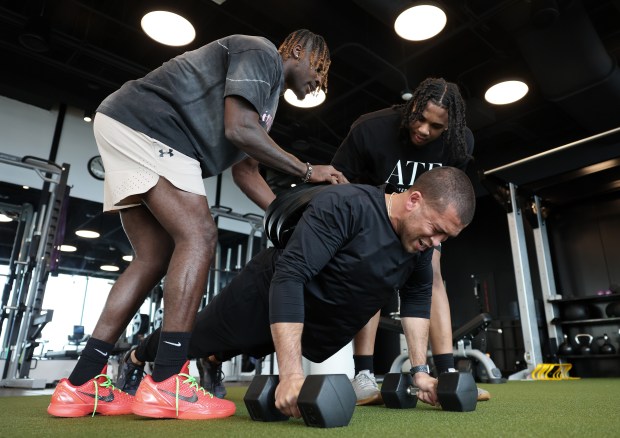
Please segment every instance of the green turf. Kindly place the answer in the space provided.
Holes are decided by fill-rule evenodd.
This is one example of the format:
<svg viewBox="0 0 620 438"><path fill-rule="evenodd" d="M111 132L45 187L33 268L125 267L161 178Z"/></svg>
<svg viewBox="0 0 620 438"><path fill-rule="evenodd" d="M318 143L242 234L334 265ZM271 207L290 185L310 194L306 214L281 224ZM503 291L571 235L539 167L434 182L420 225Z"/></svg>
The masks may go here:
<svg viewBox="0 0 620 438"><path fill-rule="evenodd" d="M0 397L0 437L46 436L89 437L189 437L193 436L262 437L298 436L303 437L371 437L375 438L420 436L479 437L564 437L569 436L592 437L620 437L620 379L591 379L569 381L524 381L493 385L480 385L492 393L491 401L479 403L475 412L463 413L446 412L422 404L412 410L391 410L381 406L357 407L349 427L330 429L307 428L301 419L278 423L251 422L243 403L244 387L228 387L229 398L237 403L237 412L233 417L222 420L202 421L152 420L133 416L62 419L51 417L45 412L50 396Z"/></svg>

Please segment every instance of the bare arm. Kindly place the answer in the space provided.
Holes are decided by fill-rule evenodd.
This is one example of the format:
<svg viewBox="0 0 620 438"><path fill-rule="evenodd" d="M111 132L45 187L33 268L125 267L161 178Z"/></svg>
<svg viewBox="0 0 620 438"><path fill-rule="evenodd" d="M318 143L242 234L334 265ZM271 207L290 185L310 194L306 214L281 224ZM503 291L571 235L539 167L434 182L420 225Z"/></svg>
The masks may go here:
<svg viewBox="0 0 620 438"><path fill-rule="evenodd" d="M302 417L297 405L297 399L304 381L304 377L302 364L301 341L303 327L303 323L275 323L271 325L271 330L277 357L279 372L279 383L276 389L275 396L276 400L275 404L278 409L285 414L297 418Z"/></svg>
<svg viewBox="0 0 620 438"><path fill-rule="evenodd" d="M401 320L409 352L409 356L412 366L419 365L427 363L426 355L428 343L429 320L424 318L408 317L403 317ZM419 388L418 397L423 402L433 405L437 404L437 380L425 373L417 373L413 376L415 386Z"/></svg>
<svg viewBox="0 0 620 438"><path fill-rule="evenodd" d="M224 117L225 137L240 149L259 162L288 174L302 178L306 175L307 165L278 146L262 127L259 123L259 115L251 104L244 99L236 96L227 96L225 100ZM347 182L346 178L338 171L331 166L315 166L309 182L327 182L336 183Z"/></svg>
<svg viewBox="0 0 620 438"><path fill-rule="evenodd" d="M452 354L453 350L452 332L450 307L441 272L441 268L440 264L441 254L440 250L434 250L432 260L433 274L432 301L430 323L430 338L432 351L434 355L445 354Z"/></svg>
<svg viewBox="0 0 620 438"><path fill-rule="evenodd" d="M251 158L247 158L237 163L232 168L232 174L235 184L243 191L245 195L262 209L265 210L270 203L275 199L275 195L269 186L259 172L258 166L259 162Z"/></svg>

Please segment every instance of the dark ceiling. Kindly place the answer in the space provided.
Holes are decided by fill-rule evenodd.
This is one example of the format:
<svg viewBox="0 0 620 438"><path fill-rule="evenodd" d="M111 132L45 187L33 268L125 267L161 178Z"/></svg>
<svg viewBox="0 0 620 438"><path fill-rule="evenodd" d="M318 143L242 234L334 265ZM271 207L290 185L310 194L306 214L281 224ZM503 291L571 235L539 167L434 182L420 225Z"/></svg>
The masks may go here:
<svg viewBox="0 0 620 438"><path fill-rule="evenodd" d="M620 0L468 0L439 1L448 15L447 27L437 36L424 42L409 42L397 37L392 26L396 10L414 2L397 0L294 0L280 1L228 0L220 5L211 0L172 1L120 0L1 0L0 5L0 94L47 109L61 104L91 110L126 81L141 76L177 54L229 34L240 33L265 36L277 45L290 31L304 27L323 35L330 46L332 60L327 101L317 108L301 110L281 102L271 134L278 143L304 161L327 164L354 120L361 114L399 103L400 93L406 86L413 88L427 76L440 76L458 84L467 104L468 123L475 136L475 158L478 169L488 169L555 148L620 126L620 71L616 65L620 51ZM539 178L552 178L570 171L594 194L601 186L618 188L618 137L612 147L581 146L588 152L577 157L557 154ZM158 7L183 13L196 27L197 39L185 48L171 48L152 41L139 27L143 14ZM484 90L496 80L508 77L521 77L529 84L529 95L515 104L494 107L483 100ZM38 19L50 27L46 44L28 37L33 21ZM97 213L101 205L85 203L88 214L75 210L73 214L81 223ZM273 189L286 185L289 179L270 171L265 171ZM118 246L116 233L122 235L117 219L105 246ZM549 196L559 203L569 201L561 187ZM600 174L592 164L604 161L612 163ZM588 165L590 171L577 175L573 171Z"/></svg>

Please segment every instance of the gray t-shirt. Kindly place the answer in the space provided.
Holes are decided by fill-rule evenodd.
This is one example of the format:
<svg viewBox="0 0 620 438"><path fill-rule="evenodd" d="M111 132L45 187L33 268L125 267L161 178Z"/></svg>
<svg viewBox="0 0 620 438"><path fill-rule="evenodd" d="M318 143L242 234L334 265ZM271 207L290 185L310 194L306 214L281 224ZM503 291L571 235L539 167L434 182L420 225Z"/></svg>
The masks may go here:
<svg viewBox="0 0 620 438"><path fill-rule="evenodd" d="M268 132L275 116L279 98L284 86L283 62L275 46L265 38L241 35L232 35L210 43L196 50L187 52L172 59L140 79L129 81L103 101L97 110L133 129L143 133L200 162L203 178L216 175L246 157L244 153L224 137L224 97L233 95L242 97L256 108L261 125Z"/></svg>

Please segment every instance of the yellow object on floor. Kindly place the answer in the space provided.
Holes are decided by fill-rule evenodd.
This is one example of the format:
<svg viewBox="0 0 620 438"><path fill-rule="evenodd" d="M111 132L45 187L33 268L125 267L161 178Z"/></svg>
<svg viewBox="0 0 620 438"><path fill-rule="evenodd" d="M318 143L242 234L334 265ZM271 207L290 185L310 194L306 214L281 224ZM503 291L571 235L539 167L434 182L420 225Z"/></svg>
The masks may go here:
<svg viewBox="0 0 620 438"><path fill-rule="evenodd" d="M530 375L533 380L575 380L580 378L578 377L573 377L569 376L569 372L573 365L569 363L542 363L537 365Z"/></svg>

